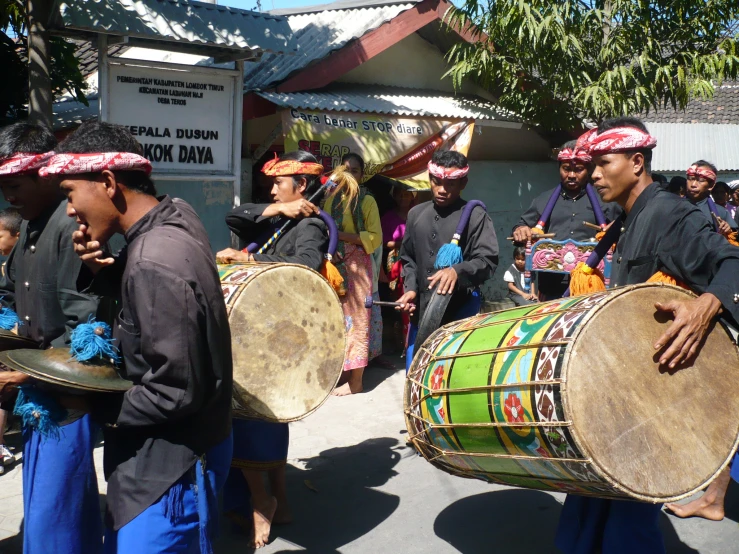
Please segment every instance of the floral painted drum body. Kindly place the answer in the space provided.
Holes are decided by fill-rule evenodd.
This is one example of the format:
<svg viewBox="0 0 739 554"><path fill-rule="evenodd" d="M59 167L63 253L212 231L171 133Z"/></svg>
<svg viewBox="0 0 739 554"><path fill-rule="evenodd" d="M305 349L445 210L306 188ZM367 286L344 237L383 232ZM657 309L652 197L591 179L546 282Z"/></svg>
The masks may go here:
<svg viewBox="0 0 739 554"><path fill-rule="evenodd" d="M501 484L586 495L657 502L673 501L690 495L708 484L732 458L739 433L739 387L734 386L739 368L739 353L727 330L719 323L711 330L696 360L673 371L659 365L652 345L671 321L655 310L654 303L688 299L693 294L673 286L650 284L624 287L577 298L569 298L477 316L449 324L430 336L416 354L404 388L406 421L413 444L430 462L449 473Z"/></svg>

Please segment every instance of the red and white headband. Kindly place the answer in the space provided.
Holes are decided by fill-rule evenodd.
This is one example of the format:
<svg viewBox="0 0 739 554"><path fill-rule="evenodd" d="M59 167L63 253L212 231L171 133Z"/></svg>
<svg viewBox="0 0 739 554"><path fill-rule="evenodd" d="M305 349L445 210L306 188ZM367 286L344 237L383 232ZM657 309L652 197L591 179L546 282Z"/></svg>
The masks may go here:
<svg viewBox="0 0 739 554"><path fill-rule="evenodd" d="M142 171L149 175L153 169L148 159L137 154L126 152L109 152L107 153L96 153L76 154L72 153L56 154L49 160L47 165L39 170L39 175L43 176L52 175L69 175L89 173L97 173L107 170L113 171L117 170Z"/></svg>
<svg viewBox="0 0 739 554"><path fill-rule="evenodd" d="M579 162L587 164L592 161L592 157L584 150L580 148L576 148L572 149L568 148L562 148L558 154L557 159L560 162L565 162L570 161Z"/></svg>
<svg viewBox="0 0 739 554"><path fill-rule="evenodd" d="M687 171L687 175L689 178L696 177L703 177L711 182L715 182L717 175L714 171L707 167L703 166L692 165Z"/></svg>
<svg viewBox="0 0 739 554"><path fill-rule="evenodd" d="M39 154L35 153L17 153L4 160L0 161L0 176L11 176L24 174L36 171L43 167L46 163L54 154L54 152L48 152Z"/></svg>
<svg viewBox="0 0 739 554"><path fill-rule="evenodd" d="M469 166L463 168L453 167L445 167L437 165L430 161L428 164L428 173L440 179L450 179L450 180L463 178L468 174Z"/></svg>
<svg viewBox="0 0 739 554"><path fill-rule="evenodd" d="M617 127L598 133L597 129L593 129L582 135L577 142L577 148L582 149L592 156L632 151L642 149L651 149L655 147L657 143L656 138L635 127Z"/></svg>

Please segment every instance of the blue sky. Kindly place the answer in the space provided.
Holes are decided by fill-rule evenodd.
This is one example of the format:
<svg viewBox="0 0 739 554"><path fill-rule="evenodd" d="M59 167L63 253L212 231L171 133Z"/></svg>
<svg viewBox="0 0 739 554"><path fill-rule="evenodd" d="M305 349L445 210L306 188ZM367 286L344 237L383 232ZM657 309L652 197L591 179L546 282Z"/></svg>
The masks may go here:
<svg viewBox="0 0 739 554"><path fill-rule="evenodd" d="M333 0L261 0L262 7L262 11L266 11L274 9L282 9L330 3ZM242 9L254 10L256 6L256 0L218 0L219 4Z"/></svg>

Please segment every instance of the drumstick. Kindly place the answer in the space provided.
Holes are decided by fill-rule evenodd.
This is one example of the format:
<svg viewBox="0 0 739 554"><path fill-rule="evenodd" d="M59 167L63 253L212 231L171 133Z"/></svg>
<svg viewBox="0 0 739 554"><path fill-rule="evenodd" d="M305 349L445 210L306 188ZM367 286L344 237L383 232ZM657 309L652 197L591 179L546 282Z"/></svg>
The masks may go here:
<svg viewBox="0 0 739 554"><path fill-rule="evenodd" d="M370 296L365 297L365 308L369 309L374 305L380 306L399 307L403 307L403 303L398 302L376 301Z"/></svg>
<svg viewBox="0 0 739 554"><path fill-rule="evenodd" d="M586 221L583 221L583 225L584 225L589 228L592 229L599 231L603 230L602 229L599 225L596 225Z"/></svg>
<svg viewBox="0 0 739 554"><path fill-rule="evenodd" d="M554 238L556 235L556 233L547 233L545 234L532 234L532 238L536 237L537 239L548 238ZM507 240L511 241L515 240L514 237L510 236L512 237L507 237L506 241Z"/></svg>

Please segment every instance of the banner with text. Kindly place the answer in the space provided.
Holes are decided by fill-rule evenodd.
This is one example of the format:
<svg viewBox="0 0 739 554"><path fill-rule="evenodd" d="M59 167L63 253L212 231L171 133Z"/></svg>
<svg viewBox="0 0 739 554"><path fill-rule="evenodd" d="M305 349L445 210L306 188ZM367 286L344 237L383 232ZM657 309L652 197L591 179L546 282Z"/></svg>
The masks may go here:
<svg viewBox="0 0 739 554"><path fill-rule="evenodd" d="M233 173L233 142L235 76L204 69L190 68L186 71L110 63L109 72L109 96L107 121L123 125L129 129L143 146L145 155L153 164L155 172L198 174Z"/></svg>
<svg viewBox="0 0 739 554"><path fill-rule="evenodd" d="M356 152L365 160L365 173L367 178L377 174L401 181L417 189L429 189L426 167L434 152L439 149L451 149L467 155L470 146L474 125L472 121L453 121L421 118L415 119L386 117L381 115L341 112L289 109L283 111L282 116L286 151L301 149L313 153L329 172L338 165L342 156L349 152Z"/></svg>

